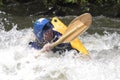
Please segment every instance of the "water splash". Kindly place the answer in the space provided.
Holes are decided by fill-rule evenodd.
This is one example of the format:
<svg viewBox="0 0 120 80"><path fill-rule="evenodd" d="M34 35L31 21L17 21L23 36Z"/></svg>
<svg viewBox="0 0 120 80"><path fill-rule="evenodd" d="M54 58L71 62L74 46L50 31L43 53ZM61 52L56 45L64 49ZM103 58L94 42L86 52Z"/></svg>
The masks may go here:
<svg viewBox="0 0 120 80"><path fill-rule="evenodd" d="M64 52L65 55L63 56L56 53L51 52L43 54L36 50L31 48L28 44L32 39L33 33L32 35L32 30L31 28L20 30L16 30L16 28L17 24L11 31L0 30L0 78L2 80L119 80L120 78L120 53L120 34L116 33L117 32L111 33L105 32L104 35L94 34L86 34L88 33L83 34L80 38L81 40L89 51L91 59L87 59L83 57L74 50ZM37 56L38 54L42 54L37 58L35 58L36 54Z"/></svg>

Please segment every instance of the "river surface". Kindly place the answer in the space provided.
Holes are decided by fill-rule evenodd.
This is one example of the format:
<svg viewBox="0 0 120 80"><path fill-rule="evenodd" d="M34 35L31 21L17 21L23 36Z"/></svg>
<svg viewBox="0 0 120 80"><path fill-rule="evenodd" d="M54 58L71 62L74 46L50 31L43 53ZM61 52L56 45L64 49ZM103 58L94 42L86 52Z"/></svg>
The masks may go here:
<svg viewBox="0 0 120 80"><path fill-rule="evenodd" d="M32 48L28 45L29 42L33 40L34 36L33 37L32 23L37 19L41 17L46 17L48 16L30 16L26 17L20 16L14 16L0 11L0 80L120 80L120 19L118 18L111 18L103 16L99 16L93 17L93 22L90 28L84 33L80 36L79 37L82 42L88 50L90 55L90 58L85 57L81 55L81 53L77 54L76 50L66 51L64 53L66 55L60 55L57 53L48 52L42 53L39 51ZM76 17L77 16L67 16L63 17L59 17L65 24L69 24L69 23L72 19ZM50 18L51 19L52 17L47 17ZM39 57L35 57L39 55Z"/></svg>

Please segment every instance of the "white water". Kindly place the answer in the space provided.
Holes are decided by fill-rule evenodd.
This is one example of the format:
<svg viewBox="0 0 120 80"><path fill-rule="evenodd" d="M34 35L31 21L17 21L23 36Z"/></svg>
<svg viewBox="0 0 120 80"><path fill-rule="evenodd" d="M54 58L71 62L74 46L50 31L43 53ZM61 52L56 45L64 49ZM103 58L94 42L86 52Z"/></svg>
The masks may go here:
<svg viewBox="0 0 120 80"><path fill-rule="evenodd" d="M120 34L116 33L112 33L112 34L105 32L105 34L103 35L95 34L91 35L86 33L81 36L80 38L81 40L89 51L90 53L91 59L83 58L78 55L75 56L74 53L76 53L76 51L72 50L68 52L67 50L65 53L66 54L65 56L61 56L56 53L57 54L54 54L51 52L43 54L41 54L36 60L35 56L39 54L39 51L33 49L28 46L29 41L31 41L32 31L32 29L16 30L15 26L13 29L7 32L3 30L0 30L0 80L120 80Z"/></svg>

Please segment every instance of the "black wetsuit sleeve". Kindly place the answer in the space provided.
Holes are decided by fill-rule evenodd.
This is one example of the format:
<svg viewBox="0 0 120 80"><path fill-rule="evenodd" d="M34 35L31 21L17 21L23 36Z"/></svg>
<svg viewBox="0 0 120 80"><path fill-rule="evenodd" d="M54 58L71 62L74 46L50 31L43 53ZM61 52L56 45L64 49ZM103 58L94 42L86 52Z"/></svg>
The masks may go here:
<svg viewBox="0 0 120 80"><path fill-rule="evenodd" d="M71 43L62 43L60 44L55 47L54 47L53 51L57 51L62 50L62 51L67 50L71 50L72 48L70 44Z"/></svg>

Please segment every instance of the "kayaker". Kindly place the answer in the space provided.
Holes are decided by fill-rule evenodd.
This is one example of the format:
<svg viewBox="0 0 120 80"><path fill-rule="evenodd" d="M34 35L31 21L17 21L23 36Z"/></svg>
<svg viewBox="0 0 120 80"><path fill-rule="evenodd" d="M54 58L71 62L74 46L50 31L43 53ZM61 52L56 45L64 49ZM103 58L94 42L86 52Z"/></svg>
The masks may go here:
<svg viewBox="0 0 120 80"><path fill-rule="evenodd" d="M36 20L34 24L33 31L36 37L36 40L32 42L29 43L30 46L34 48L39 50L42 49L47 50L45 51L50 51L51 50L51 46L50 43L52 43L59 39L61 36L62 35L58 32L53 30L53 26L51 22L49 22L51 21L45 18L41 18L37 20ZM67 50L65 49L70 50L72 49L72 48L70 44L71 43L63 43L61 44L60 44L52 49L53 52Z"/></svg>

